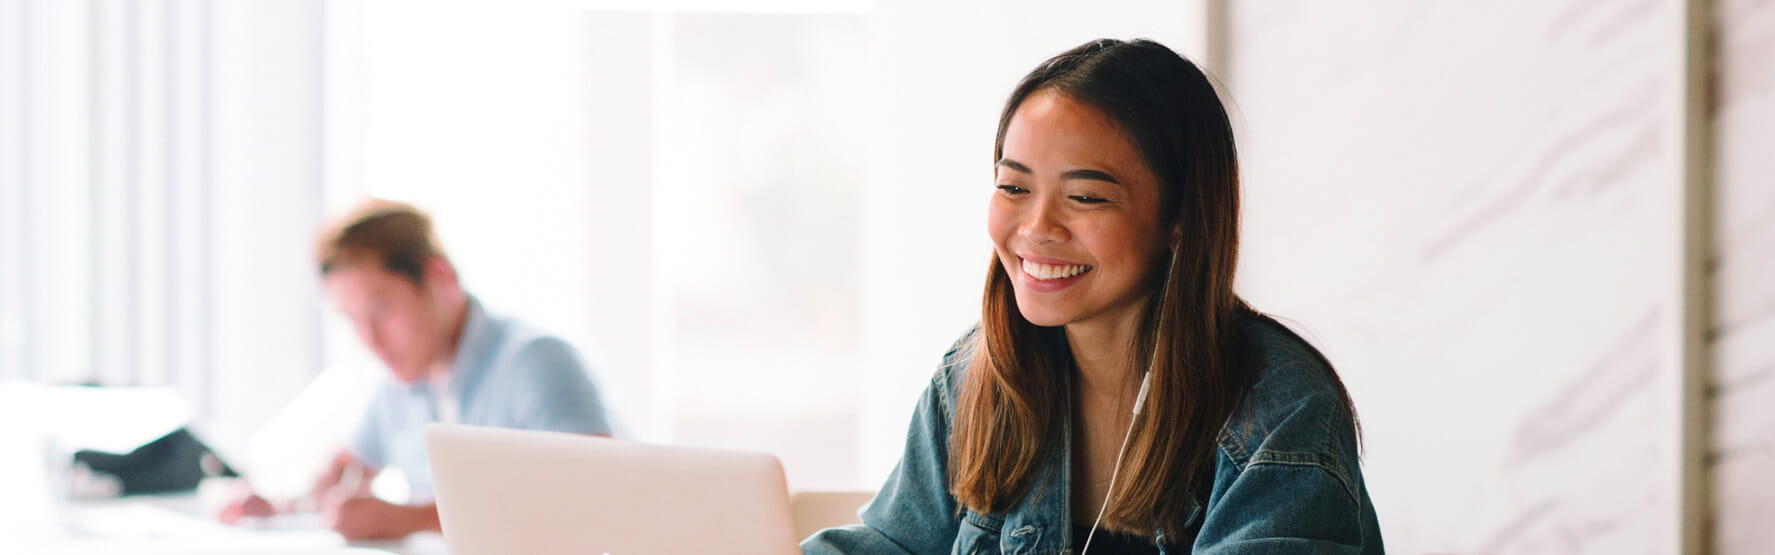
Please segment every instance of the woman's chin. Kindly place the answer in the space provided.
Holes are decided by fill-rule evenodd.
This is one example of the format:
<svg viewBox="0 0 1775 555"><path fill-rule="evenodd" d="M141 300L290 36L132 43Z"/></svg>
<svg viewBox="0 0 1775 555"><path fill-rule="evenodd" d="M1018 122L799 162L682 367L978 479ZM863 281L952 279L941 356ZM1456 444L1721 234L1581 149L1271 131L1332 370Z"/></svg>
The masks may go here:
<svg viewBox="0 0 1775 555"><path fill-rule="evenodd" d="M1019 301L1018 307L1022 316L1033 325L1041 327L1057 327L1065 325L1073 320L1071 313L1054 309L1057 307L1041 306L1032 306Z"/></svg>

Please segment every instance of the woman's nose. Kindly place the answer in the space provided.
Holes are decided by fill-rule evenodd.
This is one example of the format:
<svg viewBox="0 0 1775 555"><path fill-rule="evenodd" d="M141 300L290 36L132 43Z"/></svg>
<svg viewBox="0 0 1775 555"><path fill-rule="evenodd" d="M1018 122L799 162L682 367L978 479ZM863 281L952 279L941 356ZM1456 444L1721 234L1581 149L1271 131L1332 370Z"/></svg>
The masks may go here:
<svg viewBox="0 0 1775 555"><path fill-rule="evenodd" d="M1047 202L1035 203L1028 212L1019 230L1024 239L1034 244L1063 242L1070 238L1069 232L1059 217L1057 207Z"/></svg>

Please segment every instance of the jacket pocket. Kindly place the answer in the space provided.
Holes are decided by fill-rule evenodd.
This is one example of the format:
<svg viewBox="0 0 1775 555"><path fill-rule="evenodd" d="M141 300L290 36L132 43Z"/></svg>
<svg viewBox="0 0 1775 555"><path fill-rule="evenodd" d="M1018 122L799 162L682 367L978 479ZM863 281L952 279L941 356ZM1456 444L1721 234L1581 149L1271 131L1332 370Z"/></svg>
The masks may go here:
<svg viewBox="0 0 1775 555"><path fill-rule="evenodd" d="M952 551L952 555L996 555L1001 553L999 546L1002 519L977 514L968 510L961 522Z"/></svg>

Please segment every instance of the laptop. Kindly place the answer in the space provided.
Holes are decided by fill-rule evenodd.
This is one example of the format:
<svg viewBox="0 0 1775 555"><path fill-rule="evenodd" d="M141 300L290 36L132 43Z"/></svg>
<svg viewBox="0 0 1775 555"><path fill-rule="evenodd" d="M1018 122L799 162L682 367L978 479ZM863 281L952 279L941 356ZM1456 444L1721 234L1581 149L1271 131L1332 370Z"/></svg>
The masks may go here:
<svg viewBox="0 0 1775 555"><path fill-rule="evenodd" d="M592 554L633 555L673 553L799 554L783 471L774 456L762 454L647 444L631 441L556 433L455 425L431 424L423 432L444 540L451 555L530 554Z"/></svg>

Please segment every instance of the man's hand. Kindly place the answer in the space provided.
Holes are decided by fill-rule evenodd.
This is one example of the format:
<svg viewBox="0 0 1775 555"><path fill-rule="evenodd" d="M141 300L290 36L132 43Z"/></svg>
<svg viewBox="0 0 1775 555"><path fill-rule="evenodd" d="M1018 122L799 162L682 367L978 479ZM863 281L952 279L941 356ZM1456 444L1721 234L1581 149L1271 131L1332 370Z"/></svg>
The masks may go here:
<svg viewBox="0 0 1775 555"><path fill-rule="evenodd" d="M370 482L376 474L375 470L366 467L346 450L340 449L315 479L310 490L310 498L323 503L331 497L341 495L351 497L368 495L370 488Z"/></svg>
<svg viewBox="0 0 1775 555"><path fill-rule="evenodd" d="M264 498L253 493L250 488L236 493L227 501L223 504L216 514L216 518L224 524L233 525L239 522L242 518L251 517L269 517L276 513L275 507Z"/></svg>
<svg viewBox="0 0 1775 555"><path fill-rule="evenodd" d="M326 526L339 533L348 540L400 539L416 531L439 529L435 506L416 506L394 505L373 497L352 497L341 501L327 509L322 516Z"/></svg>

